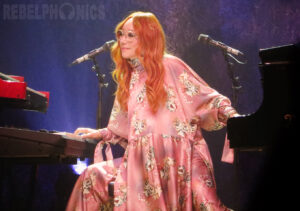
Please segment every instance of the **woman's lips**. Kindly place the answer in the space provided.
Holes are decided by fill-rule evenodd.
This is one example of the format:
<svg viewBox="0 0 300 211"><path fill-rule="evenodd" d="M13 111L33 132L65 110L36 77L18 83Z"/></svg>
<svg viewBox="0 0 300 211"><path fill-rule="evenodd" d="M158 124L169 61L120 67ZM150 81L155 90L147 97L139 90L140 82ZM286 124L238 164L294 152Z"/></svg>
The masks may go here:
<svg viewBox="0 0 300 211"><path fill-rule="evenodd" d="M130 48L125 47L121 47L121 50L129 50Z"/></svg>

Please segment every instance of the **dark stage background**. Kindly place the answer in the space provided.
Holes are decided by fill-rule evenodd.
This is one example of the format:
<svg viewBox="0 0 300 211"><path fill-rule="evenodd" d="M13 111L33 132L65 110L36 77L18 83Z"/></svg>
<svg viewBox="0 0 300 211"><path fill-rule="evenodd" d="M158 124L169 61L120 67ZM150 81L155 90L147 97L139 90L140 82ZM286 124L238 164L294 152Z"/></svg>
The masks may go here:
<svg viewBox="0 0 300 211"><path fill-rule="evenodd" d="M208 34L214 39L240 50L246 55L248 61L246 65L236 65L234 71L239 76L242 87L236 108L240 114L254 113L259 107L263 97L258 66L260 61L258 55L259 49L299 42L300 14L300 2L296 0L183 0L164 0L160 1L142 0L137 1L107 0L94 1L90 0L78 1L40 0L36 1L2 0L0 6L0 72L7 74L24 76L26 81L32 89L50 91L50 103L47 113L6 109L0 110L0 126L27 128L33 130L42 129L73 132L78 126L96 128L98 99L98 83L95 73L91 71L92 62L86 62L73 67L67 65L78 57L114 38L113 30L116 24L132 11L142 10L155 13L163 25L167 38L169 52L180 57L194 69L200 76L221 93L232 98L231 82L227 74L227 69L222 52L218 49L197 42L198 34ZM36 172L33 165L14 165L10 166L2 164L0 168L0 210L64 210L70 193L77 177L73 172L70 165L64 164L39 165ZM235 166L220 162L226 128L216 132L204 133L212 155L219 196L226 205L236 210L244 210L248 203L264 168L264 155L251 154L243 161L246 167L237 173ZM112 104L115 86L111 79L112 63L109 54L105 53L97 57L101 69L107 76L105 80L109 83L109 87L103 90L102 109L102 125L106 126ZM30 183L33 171L36 178L35 186Z"/></svg>

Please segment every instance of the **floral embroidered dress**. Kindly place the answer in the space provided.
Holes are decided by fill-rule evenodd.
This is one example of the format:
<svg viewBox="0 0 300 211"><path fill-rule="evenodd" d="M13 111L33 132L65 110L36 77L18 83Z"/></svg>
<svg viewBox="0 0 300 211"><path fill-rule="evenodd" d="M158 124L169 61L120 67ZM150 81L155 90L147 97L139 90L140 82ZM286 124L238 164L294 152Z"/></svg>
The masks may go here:
<svg viewBox="0 0 300 211"><path fill-rule="evenodd" d="M153 210L169 211L182 210L186 211L195 210L230 210L221 203L216 194L216 186L213 174L213 166L207 145L201 133L201 128L208 130L218 130L224 126L228 117L237 112L231 107L229 99L223 96L206 84L196 73L177 57L166 55L163 61L165 68L165 88L168 97L164 107L160 108L156 114L152 114L147 99L145 82L148 76L141 65L135 67L132 73L130 85L130 95L128 103L128 112L122 111L117 101L115 101L109 123L107 127L98 131L104 136L103 141L98 144L95 151L95 164L88 167L78 180L70 198L67 210L121 210L136 211ZM108 161L102 161L101 150L104 142L119 143L126 148L124 157L112 160L110 155ZM114 181L114 200L110 199L108 195L108 185L109 181Z"/></svg>

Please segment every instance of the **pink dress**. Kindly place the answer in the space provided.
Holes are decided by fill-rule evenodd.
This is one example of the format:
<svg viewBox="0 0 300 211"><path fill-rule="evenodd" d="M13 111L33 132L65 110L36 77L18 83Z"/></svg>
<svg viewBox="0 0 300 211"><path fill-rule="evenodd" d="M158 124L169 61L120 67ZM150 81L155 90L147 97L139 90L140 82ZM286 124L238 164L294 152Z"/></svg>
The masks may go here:
<svg viewBox="0 0 300 211"><path fill-rule="evenodd" d="M67 210L117 210L140 211L151 210L155 211L204 210L230 210L221 203L216 194L216 186L213 173L213 166L207 145L201 133L201 128L208 130L218 130L224 126L228 117L233 115L235 111L231 106L229 100L207 85L196 73L177 57L166 55L163 60L166 69L165 82L165 88L167 92L167 102L154 116L151 112L147 100L145 82L147 77L146 73L141 66L133 70L130 85L130 97L128 103L128 112L123 112L117 101L115 101L108 126L100 131L104 137L103 141L99 142L95 151L95 163L87 168L82 174L75 185L68 204ZM123 158L113 159L110 155L108 161L103 161L101 152L104 142L114 144L118 143L126 148ZM108 185L109 181L114 181L114 199L108 197Z"/></svg>

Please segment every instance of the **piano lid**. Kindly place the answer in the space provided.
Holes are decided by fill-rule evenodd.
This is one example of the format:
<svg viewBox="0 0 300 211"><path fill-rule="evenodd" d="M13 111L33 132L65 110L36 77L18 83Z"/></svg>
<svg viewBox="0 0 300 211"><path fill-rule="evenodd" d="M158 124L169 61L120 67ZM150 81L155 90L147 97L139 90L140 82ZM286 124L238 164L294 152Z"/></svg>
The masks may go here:
<svg viewBox="0 0 300 211"><path fill-rule="evenodd" d="M297 61L297 57L299 60L299 44L289 44L287 45L286 45L274 47L262 49L259 50L259 56L261 60L262 64L266 65L273 64L286 64Z"/></svg>
<svg viewBox="0 0 300 211"><path fill-rule="evenodd" d="M255 113L238 117L230 118L227 123L227 128L228 138L230 141L230 147L240 149L260 149L269 146L273 146L284 140L284 137L288 134L294 132L296 121L296 102L298 93L296 87L297 73L299 69L299 63L296 63L300 60L299 51L299 45L286 45L284 46L274 47L266 49L261 49L259 53L262 62L259 66L261 74L263 89L263 101L260 107Z"/></svg>

